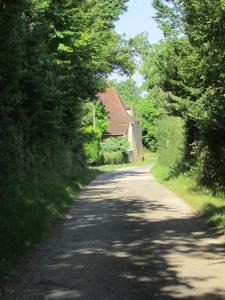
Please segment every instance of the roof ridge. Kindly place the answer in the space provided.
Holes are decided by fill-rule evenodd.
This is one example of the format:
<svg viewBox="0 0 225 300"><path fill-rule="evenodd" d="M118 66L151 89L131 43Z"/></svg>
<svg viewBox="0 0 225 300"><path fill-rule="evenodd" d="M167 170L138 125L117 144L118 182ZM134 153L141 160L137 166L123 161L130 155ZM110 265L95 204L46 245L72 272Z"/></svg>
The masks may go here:
<svg viewBox="0 0 225 300"><path fill-rule="evenodd" d="M110 120L109 124L108 133L112 135L116 135L118 136L127 134L129 126L129 124L134 123L136 123L136 118L131 116L128 112L121 97L114 86L109 86L104 92L97 94L97 96L101 101L104 105L109 114L109 120Z"/></svg>
<svg viewBox="0 0 225 300"><path fill-rule="evenodd" d="M123 112L128 118L131 122L134 122L135 121L133 117L129 115L125 107L125 106L124 102L122 98L119 94L115 87L114 86L110 87L112 88L116 95L118 100L119 100L119 104L122 106L123 110L122 110Z"/></svg>

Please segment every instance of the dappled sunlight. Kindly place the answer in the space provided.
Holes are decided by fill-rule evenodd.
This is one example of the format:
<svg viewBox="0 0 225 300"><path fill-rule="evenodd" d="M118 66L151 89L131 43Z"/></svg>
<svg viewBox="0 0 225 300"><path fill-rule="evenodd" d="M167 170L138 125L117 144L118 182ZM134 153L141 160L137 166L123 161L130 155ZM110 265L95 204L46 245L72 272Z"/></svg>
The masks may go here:
<svg viewBox="0 0 225 300"><path fill-rule="evenodd" d="M45 298L46 299L50 299L48 300L55 299L74 299L79 298L81 297L81 293L79 291L73 290L69 290L71 291L65 290L66 291L56 289L52 291L50 291L52 292L48 294Z"/></svg>
<svg viewBox="0 0 225 300"><path fill-rule="evenodd" d="M85 190L84 190L70 212L71 218L67 218L64 222L58 237L51 242L51 247L43 250L47 259L42 259L39 278L34 282L33 293L44 295L44 299L77 299L81 300L94 299L98 300L109 299L115 300L122 299L148 300L153 299L224 299L223 279L219 272L225 267L224 246L219 240L215 238L215 233L208 233L201 217L195 215L191 208L163 187L158 194L156 184L145 169L141 173L129 170L115 171L111 179L111 173L104 173ZM132 179L130 181L121 179L129 177L129 173ZM142 177L145 177L145 181L142 185ZM146 195L146 185L148 192ZM24 293L28 293L25 288ZM140 186L144 187L138 190Z"/></svg>

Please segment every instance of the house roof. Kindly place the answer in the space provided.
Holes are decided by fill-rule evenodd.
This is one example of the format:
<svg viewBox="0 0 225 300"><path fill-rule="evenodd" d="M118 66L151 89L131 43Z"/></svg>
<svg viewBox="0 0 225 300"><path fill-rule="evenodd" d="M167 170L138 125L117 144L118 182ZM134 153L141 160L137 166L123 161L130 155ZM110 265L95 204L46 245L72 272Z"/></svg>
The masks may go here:
<svg viewBox="0 0 225 300"><path fill-rule="evenodd" d="M97 95L100 100L101 100L109 114L110 119L109 126L108 130L106 134L109 135L116 135L114 136L126 135L128 132L128 128L130 123L137 122L137 120L128 114L126 110L127 108L114 87L109 87L106 91Z"/></svg>

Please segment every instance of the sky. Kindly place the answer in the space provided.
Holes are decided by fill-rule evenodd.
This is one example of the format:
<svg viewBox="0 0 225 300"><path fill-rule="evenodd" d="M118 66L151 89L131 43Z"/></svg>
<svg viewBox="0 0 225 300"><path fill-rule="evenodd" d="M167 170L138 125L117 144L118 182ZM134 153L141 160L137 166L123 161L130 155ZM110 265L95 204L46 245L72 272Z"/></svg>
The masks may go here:
<svg viewBox="0 0 225 300"><path fill-rule="evenodd" d="M151 4L152 0L130 0L128 3L128 9L120 18L116 25L116 31L120 34L126 33L127 38L133 37L142 32L147 31L149 35L150 42L154 43L159 41L163 37L161 32L156 23L153 17L155 13L155 11Z"/></svg>
<svg viewBox="0 0 225 300"><path fill-rule="evenodd" d="M150 43L155 43L164 37L163 36L160 30L157 26L157 24L153 17L155 13L155 11L151 4L153 0L130 0L128 3L128 10L121 16L119 20L116 24L116 32L120 34L125 34L127 38L131 38L142 32L148 32L149 36ZM134 74L134 78L137 82L139 86L142 81L142 77L138 74ZM110 78L115 79L118 81L124 80L124 78L114 73Z"/></svg>

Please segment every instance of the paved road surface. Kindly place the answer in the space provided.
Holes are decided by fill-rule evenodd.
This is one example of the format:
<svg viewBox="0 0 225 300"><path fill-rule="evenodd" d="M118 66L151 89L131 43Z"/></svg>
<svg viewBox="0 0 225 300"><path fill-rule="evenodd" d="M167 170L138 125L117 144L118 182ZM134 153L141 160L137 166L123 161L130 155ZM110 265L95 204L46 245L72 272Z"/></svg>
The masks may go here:
<svg viewBox="0 0 225 300"><path fill-rule="evenodd" d="M194 213L191 208L175 195L159 184L155 180L149 173L149 167L138 167L105 173L99 177L85 190L81 194L80 198L75 203L65 221L60 224L54 233L34 256L11 286L9 296L3 299L44 299L111 300L140 300L163 299L225 299L225 254L222 240L211 233L207 233L203 220Z"/></svg>

